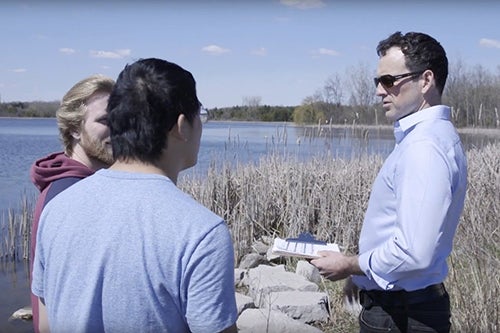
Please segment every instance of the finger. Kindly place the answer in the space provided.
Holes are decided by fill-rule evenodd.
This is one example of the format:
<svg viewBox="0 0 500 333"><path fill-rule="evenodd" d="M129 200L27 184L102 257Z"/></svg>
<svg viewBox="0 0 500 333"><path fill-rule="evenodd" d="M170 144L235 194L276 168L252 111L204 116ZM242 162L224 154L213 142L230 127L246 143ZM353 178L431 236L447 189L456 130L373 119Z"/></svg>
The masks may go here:
<svg viewBox="0 0 500 333"><path fill-rule="evenodd" d="M332 254L335 254L336 252L328 250L321 250L323 251L318 251L317 254L322 257L324 257L328 256Z"/></svg>

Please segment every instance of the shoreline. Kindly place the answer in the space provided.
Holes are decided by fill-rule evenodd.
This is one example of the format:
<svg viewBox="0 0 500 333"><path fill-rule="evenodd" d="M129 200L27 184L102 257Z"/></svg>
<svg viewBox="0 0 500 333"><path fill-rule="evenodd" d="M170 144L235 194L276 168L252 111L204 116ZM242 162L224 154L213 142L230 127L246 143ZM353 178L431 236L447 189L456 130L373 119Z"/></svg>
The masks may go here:
<svg viewBox="0 0 500 333"><path fill-rule="evenodd" d="M226 123L244 123L267 124L286 125L296 127L303 127L312 128L319 127L346 128L350 127L358 129L387 129L392 130L393 126L389 124L340 124L336 123L330 124L297 124L293 122L281 121L271 122L273 121L264 121L252 120L248 121L242 120L209 120L209 122ZM458 132L466 134L487 134L500 137L500 128L490 127L456 127ZM0 116L0 119L25 119L29 120L40 119L56 119L56 117L20 117Z"/></svg>
<svg viewBox="0 0 500 333"><path fill-rule="evenodd" d="M473 134L478 135L476 134L482 135L486 135L488 136L500 138L500 128L485 128L469 127L466 127L462 128L457 128L457 131L462 134Z"/></svg>

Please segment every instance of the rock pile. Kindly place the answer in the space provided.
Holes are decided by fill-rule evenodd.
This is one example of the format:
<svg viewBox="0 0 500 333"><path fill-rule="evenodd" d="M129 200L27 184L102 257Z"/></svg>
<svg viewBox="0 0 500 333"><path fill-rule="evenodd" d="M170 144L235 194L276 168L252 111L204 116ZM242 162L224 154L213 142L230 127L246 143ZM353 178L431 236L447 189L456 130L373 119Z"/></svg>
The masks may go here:
<svg viewBox="0 0 500 333"><path fill-rule="evenodd" d="M298 261L295 272L286 271L284 265L273 265L272 261L277 258L270 254L269 246L259 242L254 247L255 252L249 254L242 258L238 267L235 271L235 281L237 290L236 297L239 314L237 324L239 333L267 332L272 333L284 333L305 332L318 333L323 331L309 324L329 321L329 301L327 293L318 290L321 278L316 268L304 260Z"/></svg>
<svg viewBox="0 0 500 333"><path fill-rule="evenodd" d="M238 310L238 315L237 325L239 333L318 333L323 332L310 324L328 321L330 315L328 294L319 290L319 285L321 277L317 269L305 260L298 261L295 272L286 271L285 266L273 263L278 257L270 254L270 246L258 241L253 247L255 252L250 253L243 257L235 271L236 299ZM15 312L10 320L22 319L31 320L31 307L26 307ZM353 309L354 314L358 309Z"/></svg>

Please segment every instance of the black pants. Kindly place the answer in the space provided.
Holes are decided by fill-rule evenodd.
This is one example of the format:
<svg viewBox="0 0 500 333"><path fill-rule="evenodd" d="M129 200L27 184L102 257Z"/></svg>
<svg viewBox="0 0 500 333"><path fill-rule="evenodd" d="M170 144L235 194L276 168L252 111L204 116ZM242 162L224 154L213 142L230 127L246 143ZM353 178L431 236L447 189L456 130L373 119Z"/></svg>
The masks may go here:
<svg viewBox="0 0 500 333"><path fill-rule="evenodd" d="M449 296L445 289L443 284L437 284L421 290L411 292L401 291L392 292L390 291L360 291L360 300L363 308L359 316L360 329L360 333L390 332L401 333L414 333L427 332L449 333L451 324L450 320L451 314Z"/></svg>

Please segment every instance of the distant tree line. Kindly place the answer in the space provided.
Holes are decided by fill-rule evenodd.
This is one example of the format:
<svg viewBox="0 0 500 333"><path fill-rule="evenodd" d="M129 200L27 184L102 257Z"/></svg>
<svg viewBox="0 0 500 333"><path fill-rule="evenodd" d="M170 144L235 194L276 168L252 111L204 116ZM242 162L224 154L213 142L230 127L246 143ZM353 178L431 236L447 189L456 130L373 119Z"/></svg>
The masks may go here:
<svg viewBox="0 0 500 333"><path fill-rule="evenodd" d="M240 106L208 109L209 119L216 120L225 120L248 121L264 121L289 122L293 121L293 114L296 107L294 106L275 106L265 105L251 106L246 105Z"/></svg>
<svg viewBox="0 0 500 333"><path fill-rule="evenodd" d="M329 77L322 86L311 96L305 97L299 106L279 106L261 105L261 97L257 96L243 97L243 105L238 106L208 109L208 117L212 120L222 120L294 122L298 124L358 124L375 125L388 124L379 99L375 94L375 87L373 83L374 71L364 64L360 64L347 69L344 75L337 73ZM469 68L459 61L450 65L448 78L443 97L443 103L452 106L452 121L459 127L489 127L500 128L500 117L498 109L500 105L500 65L495 73L488 72L480 64ZM37 102L18 102L0 103L0 117L54 117L59 105L59 101L47 102L35 101Z"/></svg>
<svg viewBox="0 0 500 333"><path fill-rule="evenodd" d="M12 102L0 103L0 117L55 117L56 111L60 105L60 101L43 102L45 101L36 101L32 102Z"/></svg>
<svg viewBox="0 0 500 333"><path fill-rule="evenodd" d="M325 123L348 124L386 124L385 113L380 104L380 100L375 94L375 87L373 83L374 74L366 65L362 64L347 70L345 75L336 74L329 77L322 88L318 89L314 95L305 98L300 106L296 107L293 114L293 120L297 123ZM500 128L500 117L499 113L500 103L500 65L495 73L490 73L479 65L468 69L461 61L450 65L448 78L443 96L443 103L452 107L452 120L459 127L493 127Z"/></svg>
<svg viewBox="0 0 500 333"><path fill-rule="evenodd" d="M375 87L373 83L374 72L364 63L346 70L345 75L336 73L328 78L322 87L311 96L304 98L301 105L285 107L261 106L258 98L245 98L243 102L248 105L209 110L209 118L217 120L248 120L271 121L292 121L299 124L362 124L373 125L388 124L379 99L375 94ZM490 73L479 65L468 69L461 61L450 65L448 78L443 96L443 103L452 107L452 120L459 127L493 127L500 128L500 66L497 67L497 73Z"/></svg>
<svg viewBox="0 0 500 333"><path fill-rule="evenodd" d="M500 128L499 107L500 109L500 65L497 66L496 73L489 72L479 65L469 68L459 61L450 68L450 73L446 85L444 97L444 102L453 107L453 117L454 121L458 126L479 127L493 127Z"/></svg>

